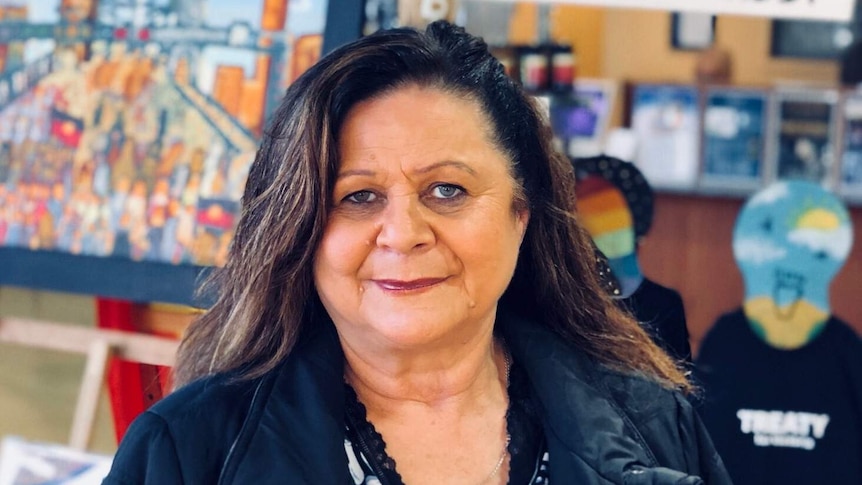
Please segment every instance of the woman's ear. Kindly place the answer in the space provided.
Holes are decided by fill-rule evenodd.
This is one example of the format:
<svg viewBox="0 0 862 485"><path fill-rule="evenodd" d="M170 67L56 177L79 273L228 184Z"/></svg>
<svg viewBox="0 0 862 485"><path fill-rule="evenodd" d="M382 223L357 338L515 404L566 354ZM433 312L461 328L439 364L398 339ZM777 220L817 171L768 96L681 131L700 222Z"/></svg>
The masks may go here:
<svg viewBox="0 0 862 485"><path fill-rule="evenodd" d="M528 224L530 216L530 211L527 209L521 209L516 212L516 224L518 225L518 229L520 233L520 241L523 242L523 241Z"/></svg>

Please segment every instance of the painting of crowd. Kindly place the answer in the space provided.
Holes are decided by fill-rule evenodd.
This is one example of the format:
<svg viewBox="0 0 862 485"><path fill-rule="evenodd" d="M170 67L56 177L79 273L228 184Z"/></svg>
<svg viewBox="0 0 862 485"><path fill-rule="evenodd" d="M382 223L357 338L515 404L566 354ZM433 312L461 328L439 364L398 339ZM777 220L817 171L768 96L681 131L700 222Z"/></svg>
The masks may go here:
<svg viewBox="0 0 862 485"><path fill-rule="evenodd" d="M308 57L309 47L320 46L307 36L289 37L282 43L267 40L267 45L302 46L303 67L290 62L290 51L283 56L286 62L274 63L267 49L252 49L246 70L228 63L242 57L230 52L210 71L209 86L201 86L202 68L194 63L208 62L203 49L187 50L198 56L177 55L153 42L130 42L127 38L95 39L82 49L80 44L59 42L51 49L52 70L15 99L0 107L0 246L176 264L220 265L224 261L239 208L239 201L265 115L269 92L283 92L283 86L268 90L265 83L280 79L272 71L285 71L281 78L285 84L316 59ZM260 1L261 25L266 25L265 15L288 15L295 3L300 14L305 0ZM235 2L207 0L213 12ZM160 9L181 8L183 2L165 2ZM15 69L15 63L4 62L5 71ZM51 0L28 1L30 7ZM53 0L59 10L65 0ZM241 98L243 112L234 98ZM256 111L247 107L259 103Z"/></svg>

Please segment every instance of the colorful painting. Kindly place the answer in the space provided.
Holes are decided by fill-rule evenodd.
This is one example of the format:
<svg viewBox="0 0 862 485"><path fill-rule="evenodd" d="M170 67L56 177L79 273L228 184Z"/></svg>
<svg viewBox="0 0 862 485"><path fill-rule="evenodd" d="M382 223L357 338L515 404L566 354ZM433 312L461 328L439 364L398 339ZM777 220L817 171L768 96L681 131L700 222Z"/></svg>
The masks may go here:
<svg viewBox="0 0 862 485"><path fill-rule="evenodd" d="M236 220L245 179L264 126L289 84L320 57L327 1L321 0L43 0L0 0L0 246L176 264L222 265Z"/></svg>
<svg viewBox="0 0 862 485"><path fill-rule="evenodd" d="M583 224L591 235L596 246L607 258L607 262L620 288L619 298L628 298L639 288L644 279L637 256L638 240L648 232L653 219L653 193L642 174L632 163L606 156L600 156L573 160L576 177L577 208Z"/></svg>
<svg viewBox="0 0 862 485"><path fill-rule="evenodd" d="M830 282L845 262L851 250L853 237L852 223L845 207L837 197L813 182L801 181L777 182L757 193L746 203L737 219L733 241L733 251L745 282L745 314L756 333L769 344L784 349L798 348L817 336L830 315L829 296Z"/></svg>
<svg viewBox="0 0 862 485"><path fill-rule="evenodd" d="M607 257L608 263L621 289L621 297L626 298L636 291L643 279L636 256L635 231L632 217L622 192L600 176L590 175L579 180L577 186L578 195L577 206L582 222L592 237L597 248Z"/></svg>

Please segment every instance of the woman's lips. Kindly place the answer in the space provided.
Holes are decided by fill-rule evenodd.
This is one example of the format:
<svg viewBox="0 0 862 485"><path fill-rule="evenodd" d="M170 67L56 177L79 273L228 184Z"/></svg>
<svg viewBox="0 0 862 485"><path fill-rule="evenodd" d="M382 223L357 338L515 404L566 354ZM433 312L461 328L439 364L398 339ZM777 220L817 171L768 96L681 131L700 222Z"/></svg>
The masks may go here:
<svg viewBox="0 0 862 485"><path fill-rule="evenodd" d="M371 280L382 289L389 292L399 292L399 293L420 291L434 286L446 280L448 278L424 278L408 281L384 279Z"/></svg>

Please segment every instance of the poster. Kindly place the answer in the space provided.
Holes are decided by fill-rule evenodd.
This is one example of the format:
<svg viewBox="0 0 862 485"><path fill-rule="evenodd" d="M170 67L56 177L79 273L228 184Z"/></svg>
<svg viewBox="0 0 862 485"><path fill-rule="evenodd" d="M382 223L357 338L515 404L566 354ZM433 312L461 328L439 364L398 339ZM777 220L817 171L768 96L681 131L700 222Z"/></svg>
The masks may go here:
<svg viewBox="0 0 862 485"><path fill-rule="evenodd" d="M327 2L323 0L134 0L0 0L0 247L178 265L223 265L236 220L247 173L267 118L277 106L287 86L320 56Z"/></svg>
<svg viewBox="0 0 862 485"><path fill-rule="evenodd" d="M775 128L771 140L775 154L775 178L779 180L806 180L828 187L832 186L832 170L835 165L835 152L838 147L835 141L835 109L838 96L836 92L815 90L779 90L775 95Z"/></svg>
<svg viewBox="0 0 862 485"><path fill-rule="evenodd" d="M727 191L748 191L759 188L764 177L765 149L765 138L767 134L768 98L766 92L742 90L712 88L705 94L703 130L703 170L700 183L702 187L719 189Z"/></svg>
<svg viewBox="0 0 862 485"><path fill-rule="evenodd" d="M855 200L862 200L862 93L857 92L849 95L845 98L843 108L843 138L840 167L839 190L841 194Z"/></svg>
<svg viewBox="0 0 862 485"><path fill-rule="evenodd" d="M635 134L637 146L634 161L651 185L656 188L686 190L694 188L697 181L699 161L700 115L698 90L693 86L652 84L641 84L634 87L631 108L631 128Z"/></svg>
<svg viewBox="0 0 862 485"><path fill-rule="evenodd" d="M586 157L600 154L607 129L609 117L613 106L617 86L610 80L590 79L576 79L572 93L553 95L550 102L550 119L552 128L556 137L567 141L567 151L570 156L577 157Z"/></svg>

